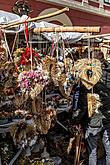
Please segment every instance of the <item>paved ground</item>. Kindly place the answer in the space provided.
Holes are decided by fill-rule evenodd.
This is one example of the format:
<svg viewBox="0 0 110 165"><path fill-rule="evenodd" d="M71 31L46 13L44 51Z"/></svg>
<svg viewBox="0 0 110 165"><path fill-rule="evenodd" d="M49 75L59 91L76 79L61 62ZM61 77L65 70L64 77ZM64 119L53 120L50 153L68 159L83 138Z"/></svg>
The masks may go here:
<svg viewBox="0 0 110 165"><path fill-rule="evenodd" d="M105 160L106 159L101 159L103 160L98 161L98 165L106 165Z"/></svg>
<svg viewBox="0 0 110 165"><path fill-rule="evenodd" d="M106 165L105 160L106 159L101 159L103 160L98 160L98 161L97 165ZM86 163L82 164L84 165L88 165L87 161Z"/></svg>

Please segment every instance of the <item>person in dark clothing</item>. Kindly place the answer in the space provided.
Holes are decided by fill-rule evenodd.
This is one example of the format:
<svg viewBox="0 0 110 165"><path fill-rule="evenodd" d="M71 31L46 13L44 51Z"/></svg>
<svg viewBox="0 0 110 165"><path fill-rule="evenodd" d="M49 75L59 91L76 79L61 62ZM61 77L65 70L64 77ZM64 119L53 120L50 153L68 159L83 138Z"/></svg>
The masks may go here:
<svg viewBox="0 0 110 165"><path fill-rule="evenodd" d="M106 157L106 165L110 165L110 88L109 90L106 82L108 81L107 78L107 74L109 74L107 71L108 65L109 65L107 61L104 58L103 52L99 52L96 56L95 58L99 59L101 61L102 67L102 77L100 81L94 86L93 91L94 93L99 94L102 105L98 110L98 113L95 113L89 120L88 125L85 136L87 141L88 146L89 158L89 165L96 165L97 163L97 153L98 141L102 136L102 141L105 149ZM103 74L103 72L106 72L106 74Z"/></svg>
<svg viewBox="0 0 110 165"><path fill-rule="evenodd" d="M98 141L102 136L102 141L105 149L106 157L106 165L110 165L110 89L109 89L105 80L106 77L108 77L104 75L109 74L108 69L108 62L104 60L104 56L102 52L100 52L97 54L97 58L101 61L102 65L102 70L107 73L106 74L102 74L102 78L101 79L93 88L93 93L98 94L100 98L102 104L103 105L98 108L98 112L93 114L93 116L89 118L88 115L88 108L87 97L87 93L91 93L91 91L86 89L82 84L80 88L79 109L81 109L79 115L82 121L81 123L82 123L85 129L85 138L87 142L87 147L89 155L89 165L97 165L97 155ZM82 115L82 119L81 117Z"/></svg>
<svg viewBox="0 0 110 165"><path fill-rule="evenodd" d="M89 154L89 165L96 165L97 163L97 152L98 142L101 138L102 136L102 140L106 153L106 165L110 165L110 111L110 96L109 91L105 86L103 83L97 83L94 87L94 93L99 94L101 100L102 106L98 109L98 113L95 113L89 120L88 118L88 123L85 135L85 137L87 141L87 146Z"/></svg>

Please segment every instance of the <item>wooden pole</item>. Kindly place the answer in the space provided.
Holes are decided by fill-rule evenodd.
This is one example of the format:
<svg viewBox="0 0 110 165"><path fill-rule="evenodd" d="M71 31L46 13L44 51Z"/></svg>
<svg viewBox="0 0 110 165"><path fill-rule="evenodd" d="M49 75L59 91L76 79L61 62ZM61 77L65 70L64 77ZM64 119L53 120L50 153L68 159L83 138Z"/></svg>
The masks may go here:
<svg viewBox="0 0 110 165"><path fill-rule="evenodd" d="M104 47L110 49L110 46L105 44L98 46L100 47Z"/></svg>
<svg viewBox="0 0 110 165"><path fill-rule="evenodd" d="M77 32L86 33L89 32L87 33L92 32L90 33L95 32L100 32L100 27L99 26L91 27L76 26L65 27L59 26L58 27L54 27L44 28L45 27L36 28L32 31L35 33L48 32Z"/></svg>
<svg viewBox="0 0 110 165"><path fill-rule="evenodd" d="M11 27L22 24L25 22L32 22L40 20L47 18L49 18L63 13L70 10L69 9L67 6L66 8L64 8L55 12L45 15L36 17L35 18L31 18L24 21L19 22L9 23L8 25L4 25L0 27L4 29L5 28L7 28Z"/></svg>
<svg viewBox="0 0 110 165"><path fill-rule="evenodd" d="M108 40L104 40L101 42L106 43L110 43L110 39Z"/></svg>
<svg viewBox="0 0 110 165"><path fill-rule="evenodd" d="M80 135L77 131L76 138L76 143L75 154L74 165L78 165L79 161L80 151Z"/></svg>
<svg viewBox="0 0 110 165"><path fill-rule="evenodd" d="M82 39L88 39L89 38L90 39L95 38L99 38L103 37L110 36L110 33L106 34L94 35L86 36Z"/></svg>

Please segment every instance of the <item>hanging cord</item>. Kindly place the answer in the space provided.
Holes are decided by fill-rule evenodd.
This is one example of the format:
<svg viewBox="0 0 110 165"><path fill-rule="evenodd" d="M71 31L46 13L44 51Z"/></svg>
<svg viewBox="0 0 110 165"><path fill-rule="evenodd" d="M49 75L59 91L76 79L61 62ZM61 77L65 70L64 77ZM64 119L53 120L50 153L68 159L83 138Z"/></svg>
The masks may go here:
<svg viewBox="0 0 110 165"><path fill-rule="evenodd" d="M55 45L53 37L52 38L52 46L50 52L50 56L53 57L55 48Z"/></svg>
<svg viewBox="0 0 110 165"><path fill-rule="evenodd" d="M9 58L8 52L5 39L4 34L5 30L3 28L2 30L0 25L0 31L1 44L6 51L7 58Z"/></svg>
<svg viewBox="0 0 110 165"><path fill-rule="evenodd" d="M93 61L93 51L91 55L90 48L90 41L91 41L89 37L88 38L87 40L88 44L88 58L90 61L90 58L93 65L92 59ZM91 94L93 94L93 86L91 89ZM91 64L91 70L92 72L92 67L93 67ZM88 34L89 35L90 35L89 31ZM92 46L93 46L93 45L92 44Z"/></svg>
<svg viewBox="0 0 110 165"><path fill-rule="evenodd" d="M87 40L88 44L88 58L90 61L90 40L89 36ZM90 35L90 33L87 34Z"/></svg>
<svg viewBox="0 0 110 165"><path fill-rule="evenodd" d="M92 60L94 58L94 54L95 48L94 47L95 39L93 37L92 42Z"/></svg>
<svg viewBox="0 0 110 165"><path fill-rule="evenodd" d="M3 31L5 43L7 55L8 58L8 53L12 62L13 61L12 57L8 44L6 36L5 30Z"/></svg>
<svg viewBox="0 0 110 165"><path fill-rule="evenodd" d="M29 17L27 17L27 18L24 23L24 27L25 27L24 31L26 42L26 46L29 47L28 38L28 23L26 21Z"/></svg>
<svg viewBox="0 0 110 165"><path fill-rule="evenodd" d="M32 64L32 43L31 36L31 32L29 33L28 27L28 23L26 21L29 17L27 17L27 18L24 23L25 30L24 31L26 42L26 47L29 48L28 36L30 40L30 55L31 59L30 57L31 63L31 71L33 69Z"/></svg>
<svg viewBox="0 0 110 165"><path fill-rule="evenodd" d="M3 40L4 39L3 36L3 32L1 28L1 25L0 27L0 39Z"/></svg>
<svg viewBox="0 0 110 165"><path fill-rule="evenodd" d="M65 59L65 45L63 39L63 37L61 38L62 42L62 46L64 59ZM62 30L61 28L61 33L63 36Z"/></svg>
<svg viewBox="0 0 110 165"><path fill-rule="evenodd" d="M17 37L16 46L17 50L19 47L19 43L20 43L20 47L21 47L20 38L20 33L17 34Z"/></svg>
<svg viewBox="0 0 110 165"><path fill-rule="evenodd" d="M26 47L29 47L28 38L29 34L28 29L28 22L25 21L30 17L26 17L28 18L24 21L24 34L26 42Z"/></svg>
<svg viewBox="0 0 110 165"><path fill-rule="evenodd" d="M65 70L66 65L66 61L65 58L66 60L65 53L65 45L63 39L63 37L61 37L61 42L62 46L61 44L63 52L64 65L64 72L66 69ZM62 29L60 27L61 31L61 35L63 36Z"/></svg>
<svg viewBox="0 0 110 165"><path fill-rule="evenodd" d="M17 39L18 33L18 31L15 35L15 36L12 48L11 53L12 55L13 53Z"/></svg>
<svg viewBox="0 0 110 165"><path fill-rule="evenodd" d="M67 40L65 32L63 33L62 31L62 36L64 35L65 35L65 44L64 42L63 37L62 38L63 44L63 48L65 52L65 46L66 45L68 50L68 48L71 49L68 39ZM72 51L74 50L70 51L67 55L67 57L69 53L70 56L72 61L72 65L70 62L69 73L72 69L73 65L75 61L74 60L74 56L73 58ZM65 57L65 53L64 54L64 59Z"/></svg>
<svg viewBox="0 0 110 165"><path fill-rule="evenodd" d="M29 35L30 47L30 56L31 66L31 70L33 70L33 64L32 66L33 61L32 56L32 40L31 31L26 33L28 34L27 35L28 35ZM29 46L28 40L25 40L27 41L26 42L27 46ZM27 37L27 39L28 39L28 37L28 36ZM28 29L27 30L28 32Z"/></svg>
<svg viewBox="0 0 110 165"><path fill-rule="evenodd" d="M33 61L32 56L32 42L31 31L29 34L30 46L30 51L31 63L31 70L33 70L33 64L32 66Z"/></svg>
<svg viewBox="0 0 110 165"><path fill-rule="evenodd" d="M68 48L72 49L71 48L68 40L66 37L65 31L64 33L62 33L65 37L65 44L67 47ZM70 53L68 54L70 54L73 61L74 63L74 59L72 55L72 54L71 50Z"/></svg>
<svg viewBox="0 0 110 165"><path fill-rule="evenodd" d="M48 43L46 41L45 48L45 52L46 50L45 57L47 55ZM43 53L43 55L44 55L44 54Z"/></svg>
<svg viewBox="0 0 110 165"><path fill-rule="evenodd" d="M3 32L1 28L1 25L0 28L0 35L1 43L0 41L1 47L2 45L4 49L5 48L4 45L4 39ZM7 57L8 57L8 56L7 55Z"/></svg>
<svg viewBox="0 0 110 165"><path fill-rule="evenodd" d="M58 55L59 57L58 52L58 37L59 39L58 32L57 34L55 29L56 41L56 58L58 63Z"/></svg>
<svg viewBox="0 0 110 165"><path fill-rule="evenodd" d="M94 49L95 51L94 46L95 39L93 37L92 42L92 49L93 47L92 52L92 57L91 57L93 61L94 55ZM93 95L94 91L93 92L94 88L92 87L91 92Z"/></svg>

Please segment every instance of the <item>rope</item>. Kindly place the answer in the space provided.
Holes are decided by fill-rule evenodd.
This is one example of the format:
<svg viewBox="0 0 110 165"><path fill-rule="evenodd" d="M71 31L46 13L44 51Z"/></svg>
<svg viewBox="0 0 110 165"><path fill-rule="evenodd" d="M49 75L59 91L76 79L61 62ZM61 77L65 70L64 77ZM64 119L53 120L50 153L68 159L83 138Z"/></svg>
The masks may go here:
<svg viewBox="0 0 110 165"><path fill-rule="evenodd" d="M67 46L67 48L71 48L69 42L67 38L65 37L66 38L65 41L67 42L65 42ZM73 61L74 63L74 57L72 56L72 52L68 53L70 54ZM65 32L64 34L63 32L62 34L66 36Z"/></svg>
<svg viewBox="0 0 110 165"><path fill-rule="evenodd" d="M31 37L31 33L29 33L30 46L30 51L31 63L31 71L33 68L32 62L33 64L32 55L32 42Z"/></svg>
<svg viewBox="0 0 110 165"><path fill-rule="evenodd" d="M25 34L27 47L29 47L28 40L28 33L29 35L28 28L28 23L26 21L29 17L27 17L27 18L24 23L25 30Z"/></svg>
<svg viewBox="0 0 110 165"><path fill-rule="evenodd" d="M94 46L93 48L94 45L94 39L91 40L93 41L92 44L93 42L92 47L93 47L92 57L91 57L93 61L94 55ZM94 88L92 87L91 92L93 95L94 92Z"/></svg>
<svg viewBox="0 0 110 165"><path fill-rule="evenodd" d="M57 34L55 29L56 41L56 53L57 63L58 61L58 32Z"/></svg>
<svg viewBox="0 0 110 165"><path fill-rule="evenodd" d="M13 62L12 56L10 52L10 51L7 40L5 31L3 31L5 43L7 55L8 58L8 52L9 54L10 58Z"/></svg>
<svg viewBox="0 0 110 165"><path fill-rule="evenodd" d="M11 52L12 55L13 53L16 42L18 34L18 32L17 32L14 39L13 46Z"/></svg>
<svg viewBox="0 0 110 165"><path fill-rule="evenodd" d="M88 58L90 61L90 38L87 39L88 43Z"/></svg>

